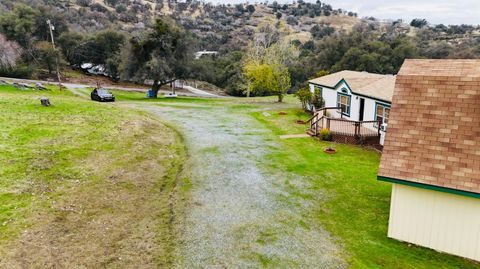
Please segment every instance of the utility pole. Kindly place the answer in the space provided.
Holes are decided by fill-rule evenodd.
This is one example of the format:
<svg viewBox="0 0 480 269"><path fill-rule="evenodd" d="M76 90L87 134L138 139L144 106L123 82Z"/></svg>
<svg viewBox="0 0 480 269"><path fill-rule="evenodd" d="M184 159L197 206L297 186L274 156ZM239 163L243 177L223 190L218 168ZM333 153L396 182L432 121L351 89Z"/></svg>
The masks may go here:
<svg viewBox="0 0 480 269"><path fill-rule="evenodd" d="M52 24L50 20L49 19L46 21L49 27L50 34L51 38L51 42L54 50L56 53L56 49L55 45L53 32L55 28ZM61 81L61 77L59 69L59 56L57 52L56 59L56 69L58 84L60 91L62 88Z"/></svg>

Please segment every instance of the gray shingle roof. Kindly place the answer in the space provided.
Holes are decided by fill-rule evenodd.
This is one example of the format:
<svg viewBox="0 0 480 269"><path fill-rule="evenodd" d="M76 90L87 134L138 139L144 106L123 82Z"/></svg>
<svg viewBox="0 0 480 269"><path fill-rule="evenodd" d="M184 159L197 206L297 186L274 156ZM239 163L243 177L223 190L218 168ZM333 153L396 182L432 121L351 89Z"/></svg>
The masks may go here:
<svg viewBox="0 0 480 269"><path fill-rule="evenodd" d="M396 76L392 75L384 75L365 72L353 71L345 70L311 80L308 82L332 88L334 88L343 78L347 83L353 92L373 98L391 102L395 86Z"/></svg>

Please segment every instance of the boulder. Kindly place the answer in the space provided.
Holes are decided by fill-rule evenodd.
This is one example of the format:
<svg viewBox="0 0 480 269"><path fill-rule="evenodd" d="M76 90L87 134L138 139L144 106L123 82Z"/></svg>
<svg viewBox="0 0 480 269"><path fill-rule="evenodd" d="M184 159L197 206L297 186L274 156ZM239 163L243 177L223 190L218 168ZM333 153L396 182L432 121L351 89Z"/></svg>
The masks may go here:
<svg viewBox="0 0 480 269"><path fill-rule="evenodd" d="M38 90L47 90L47 88L42 85L42 84L38 82L36 83L35 84L35 88Z"/></svg>
<svg viewBox="0 0 480 269"><path fill-rule="evenodd" d="M50 100L48 98L44 97L43 97L39 100L41 101L41 105L47 107L51 106Z"/></svg>
<svg viewBox="0 0 480 269"><path fill-rule="evenodd" d="M33 89L34 87L26 83L13 83L14 86L20 89Z"/></svg>

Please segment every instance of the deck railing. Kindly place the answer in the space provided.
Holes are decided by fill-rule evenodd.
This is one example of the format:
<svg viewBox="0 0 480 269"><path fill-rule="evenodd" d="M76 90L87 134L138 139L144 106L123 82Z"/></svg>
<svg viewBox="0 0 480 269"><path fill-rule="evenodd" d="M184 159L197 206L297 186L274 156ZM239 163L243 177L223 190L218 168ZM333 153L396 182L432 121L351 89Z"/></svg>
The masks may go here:
<svg viewBox="0 0 480 269"><path fill-rule="evenodd" d="M381 133L380 132L380 122L376 121L353 121L346 119L342 118L334 118L327 116L327 111L334 109L337 111L342 108L336 107L331 107L329 108L325 108L319 109L309 121L310 123L310 130L314 135L318 135L321 129L328 129L330 133L334 135L351 136L357 138L361 138L380 137ZM342 112L338 114L343 115Z"/></svg>
<svg viewBox="0 0 480 269"><path fill-rule="evenodd" d="M363 138L370 137L380 136L380 129L377 121L352 121L344 119L332 118L325 117L323 121L325 125L318 128L320 129L325 128L331 131L331 133L341 135L359 137Z"/></svg>

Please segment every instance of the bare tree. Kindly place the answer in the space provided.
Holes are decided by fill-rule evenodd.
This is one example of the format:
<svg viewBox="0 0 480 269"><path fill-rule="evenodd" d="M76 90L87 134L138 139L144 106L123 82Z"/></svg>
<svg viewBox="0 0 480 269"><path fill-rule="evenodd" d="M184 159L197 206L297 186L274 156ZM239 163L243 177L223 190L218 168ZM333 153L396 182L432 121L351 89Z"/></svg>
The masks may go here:
<svg viewBox="0 0 480 269"><path fill-rule="evenodd" d="M278 41L280 36L279 31L275 27L275 26L269 23L264 23L260 25L256 29L253 40L250 45L248 51L248 58L253 59L262 59L265 54L267 49Z"/></svg>

